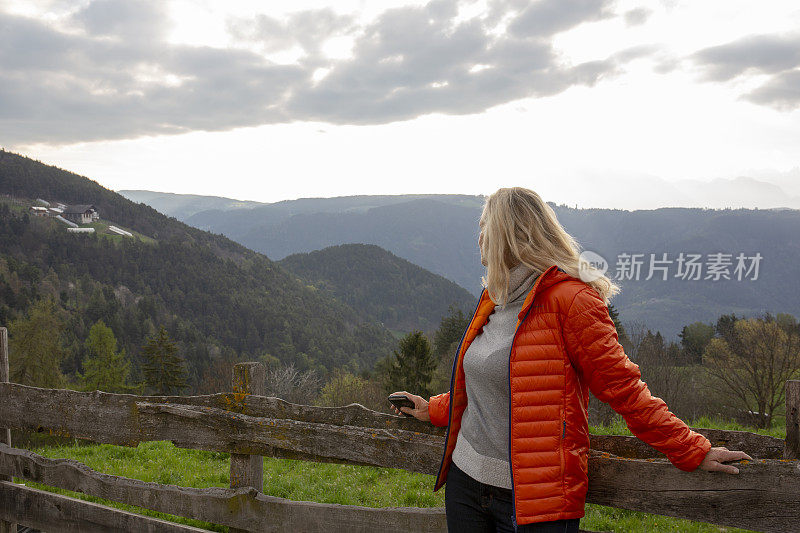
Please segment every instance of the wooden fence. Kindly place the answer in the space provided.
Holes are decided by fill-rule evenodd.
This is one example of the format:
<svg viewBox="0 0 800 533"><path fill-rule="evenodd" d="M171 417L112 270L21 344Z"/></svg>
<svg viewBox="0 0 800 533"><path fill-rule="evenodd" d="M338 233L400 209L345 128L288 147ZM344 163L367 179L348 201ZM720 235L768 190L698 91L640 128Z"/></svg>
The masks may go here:
<svg viewBox="0 0 800 533"><path fill-rule="evenodd" d="M235 366L232 393L185 397L145 396L44 389L9 383L5 328L0 328L0 428L10 428L133 447L144 441L171 441L180 447L231 453L231 488L190 488L147 482L99 473L74 460L44 458L30 451L11 447L9 429L0 430L0 434L0 533L6 533L14 522L48 531L153 531L186 532L199 530L11 483L14 477L166 513L228 526L234 531L357 531L429 532L446 530L444 508L374 508L293 501L262 494L262 456L396 468L436 475L444 444L444 429L420 421L371 411L357 404L336 408L297 405L262 395L263 366L250 362ZM659 453L632 436L592 436L589 469L590 484L587 502L768 532L797 531L800 520L800 454L798 439L800 381L787 382L787 441L746 432L698 429L716 445L747 451L755 460L739 463L739 476L699 471L688 473L676 469Z"/></svg>

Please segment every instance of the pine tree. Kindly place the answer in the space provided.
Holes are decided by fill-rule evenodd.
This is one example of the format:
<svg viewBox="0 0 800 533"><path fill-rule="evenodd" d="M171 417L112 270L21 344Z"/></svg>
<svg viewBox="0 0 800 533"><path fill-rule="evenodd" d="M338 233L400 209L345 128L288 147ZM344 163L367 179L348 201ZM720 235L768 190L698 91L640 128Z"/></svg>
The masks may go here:
<svg viewBox="0 0 800 533"><path fill-rule="evenodd" d="M112 331L102 320L98 320L91 328L85 344L89 353L83 363L84 373L81 377L84 389L89 391L96 390L115 393L136 392L138 387L129 385L130 364L126 359L124 349L117 353L117 340Z"/></svg>
<svg viewBox="0 0 800 533"><path fill-rule="evenodd" d="M687 362L691 364L701 364L703 360L703 354L708 345L714 337L715 330L713 325L700 322L694 322L694 323L684 326L679 336L685 355Z"/></svg>
<svg viewBox="0 0 800 533"><path fill-rule="evenodd" d="M64 386L65 380L59 365L64 357L64 349L62 341L65 326L59 310L52 299L42 299L31 305L27 316L16 320L10 326L10 376L12 382L38 387L57 388Z"/></svg>
<svg viewBox="0 0 800 533"><path fill-rule="evenodd" d="M609 304L608 307L610 316L614 324L617 331L618 337L618 342L626 348L630 347L631 343L627 333L619 318L619 314L617 310L613 304Z"/></svg>
<svg viewBox="0 0 800 533"><path fill-rule="evenodd" d="M143 367L146 385L158 395L168 395L179 392L187 386L187 372L183 360L178 354L177 344L171 340L165 328L161 326L159 331L155 336L150 338L143 349L146 361Z"/></svg>
<svg viewBox="0 0 800 533"><path fill-rule="evenodd" d="M437 362L432 355L429 340L419 331L412 331L399 341L399 351L394 351L394 356L390 358L385 377L385 388L389 391L405 390L411 393L426 397L431 394L429 387Z"/></svg>
<svg viewBox="0 0 800 533"><path fill-rule="evenodd" d="M442 317L439 328L434 335L433 349L434 355L438 358L446 358L451 362L455 350L464 333L470 321L470 317L465 315L461 309L450 304L447 316Z"/></svg>
<svg viewBox="0 0 800 533"><path fill-rule="evenodd" d="M451 379L453 362L456 351L465 331L470 323L471 317L455 306L451 305L447 316L442 317L440 325L433 338L433 353L437 363L429 388L435 393L445 391L449 388Z"/></svg>

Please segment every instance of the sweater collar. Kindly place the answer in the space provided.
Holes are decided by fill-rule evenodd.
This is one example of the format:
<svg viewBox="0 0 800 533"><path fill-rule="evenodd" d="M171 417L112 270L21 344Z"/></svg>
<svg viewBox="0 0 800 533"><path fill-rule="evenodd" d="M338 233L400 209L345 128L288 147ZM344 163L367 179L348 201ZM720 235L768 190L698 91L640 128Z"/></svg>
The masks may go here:
<svg viewBox="0 0 800 533"><path fill-rule="evenodd" d="M522 307L518 315L519 320L522 320L533 302L537 293L557 283L571 279L577 279L571 277L556 265L554 263L537 277L530 291L528 292ZM495 307L494 303L489 296L488 290L484 288L479 299L479 303L475 312L475 316L481 319L481 326Z"/></svg>
<svg viewBox="0 0 800 533"><path fill-rule="evenodd" d="M557 283L570 279L575 279L570 276L558 266L553 264L538 276L535 281L532 289L528 292L522 307L518 315L518 319L522 320L533 303L537 293Z"/></svg>
<svg viewBox="0 0 800 533"><path fill-rule="evenodd" d="M508 299L507 300L507 305L516 301L525 293L530 289L536 277L535 271L526 265L521 263L510 270ZM497 306L501 308L506 306Z"/></svg>

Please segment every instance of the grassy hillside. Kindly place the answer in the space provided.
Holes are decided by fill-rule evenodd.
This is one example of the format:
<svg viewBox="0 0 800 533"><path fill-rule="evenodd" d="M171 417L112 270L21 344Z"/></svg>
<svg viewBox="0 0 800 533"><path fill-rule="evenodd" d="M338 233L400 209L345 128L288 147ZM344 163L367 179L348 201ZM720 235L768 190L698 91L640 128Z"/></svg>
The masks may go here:
<svg viewBox="0 0 800 533"><path fill-rule="evenodd" d="M0 207L0 322L6 325L25 315L32 303L42 298L54 298L67 326L63 340L68 354L61 368L70 375L80 371L87 331L97 319L106 322L137 367L141 360L141 347L158 326L164 323L189 363L192 389L200 387L215 361L239 359L293 362L301 369L317 368L321 373L344 366L356 371L370 368L375 361L390 352L395 343L389 331L317 289L306 286L266 257L218 235L191 228L144 205L138 205L86 178L5 151L0 159L0 195L6 195ZM152 239L110 239L101 234L71 235L54 219L27 216L23 204L32 198L97 205L103 221L112 222Z"/></svg>
<svg viewBox="0 0 800 533"><path fill-rule="evenodd" d="M331 247L306 254L294 254L280 261L281 266L325 292L348 304L367 318L377 320L391 330L406 332L413 330L432 331L439 327L441 317L447 315L449 306L453 305L468 314L475 305L475 298L467 291L451 281L430 272L375 245L347 244Z"/></svg>

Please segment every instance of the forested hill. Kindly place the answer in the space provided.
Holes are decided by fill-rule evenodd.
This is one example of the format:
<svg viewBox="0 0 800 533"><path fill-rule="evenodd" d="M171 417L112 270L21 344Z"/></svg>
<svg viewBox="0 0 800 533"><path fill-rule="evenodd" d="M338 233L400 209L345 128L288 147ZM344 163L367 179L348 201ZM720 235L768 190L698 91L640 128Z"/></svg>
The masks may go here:
<svg viewBox="0 0 800 533"><path fill-rule="evenodd" d="M294 254L282 260L278 263L294 274L351 306L368 318L376 319L391 330L407 332L412 330L433 331L440 325L441 317L447 316L451 304L469 315L476 302L475 296L453 282L430 272L375 245L345 244L305 254Z"/></svg>
<svg viewBox="0 0 800 533"><path fill-rule="evenodd" d="M87 331L98 319L111 326L121 346L137 366L141 361L141 347L158 326L165 325L190 365L190 379L195 391L213 374L213 364L222 359L257 359L295 363L301 369L316 368L324 372L344 365L355 371L368 368L395 346L390 332L376 323L367 321L346 305L302 283L271 260L223 237L189 227L144 205L138 205L86 178L4 151L0 155L0 321L4 326L25 315L35 301L53 297L66 327L63 339L66 356L62 368L68 374L80 371ZM33 199L97 205L101 217L156 240L70 233L56 219L28 216L27 207Z"/></svg>

